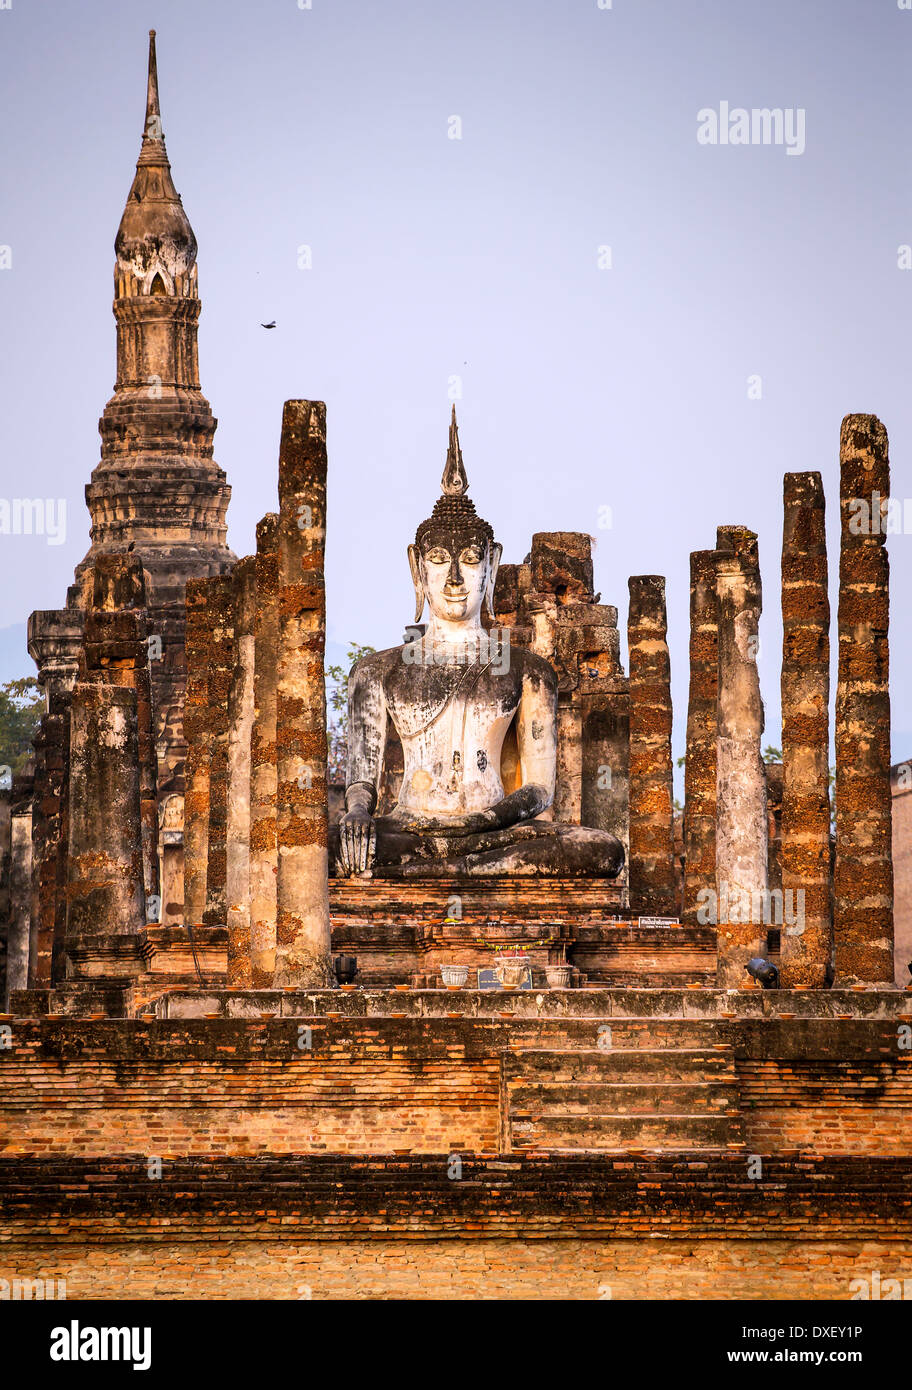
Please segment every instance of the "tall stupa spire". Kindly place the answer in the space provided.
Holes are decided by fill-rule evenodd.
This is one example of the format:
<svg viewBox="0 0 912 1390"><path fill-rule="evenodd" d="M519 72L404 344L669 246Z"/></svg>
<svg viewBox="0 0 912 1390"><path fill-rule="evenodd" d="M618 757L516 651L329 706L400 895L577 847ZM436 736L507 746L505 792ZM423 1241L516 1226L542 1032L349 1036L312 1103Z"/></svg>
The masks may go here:
<svg viewBox="0 0 912 1390"><path fill-rule="evenodd" d="M179 298L196 298L196 239L173 181L162 128L159 94L155 33L150 30L145 123L136 170L115 242L117 259L116 288L118 296L131 297L152 293L172 295Z"/></svg>
<svg viewBox="0 0 912 1390"><path fill-rule="evenodd" d="M146 116L144 128L144 141L157 141L164 145L159 98L156 47L156 30L149 30L149 47Z"/></svg>
<svg viewBox="0 0 912 1390"><path fill-rule="evenodd" d="M145 568L151 633L159 635L163 651L151 666L161 792L181 791L183 744L181 721L184 687L184 604L187 579L223 572L234 558L226 543L226 510L230 493L225 474L212 457L216 421L200 386L197 337L200 308L197 275L197 243L173 180L162 132L155 32L150 30L145 122L136 170L115 241L114 309L117 331L117 373L115 390L100 419L101 459L85 492L91 518L91 548L76 571L75 603L83 606L96 557L132 547Z"/></svg>

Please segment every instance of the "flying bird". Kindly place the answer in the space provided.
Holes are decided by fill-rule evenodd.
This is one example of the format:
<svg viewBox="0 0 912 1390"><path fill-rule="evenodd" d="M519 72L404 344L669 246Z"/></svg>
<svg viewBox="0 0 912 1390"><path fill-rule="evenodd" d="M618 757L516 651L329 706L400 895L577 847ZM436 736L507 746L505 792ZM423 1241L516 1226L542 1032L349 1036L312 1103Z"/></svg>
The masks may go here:
<svg viewBox="0 0 912 1390"><path fill-rule="evenodd" d="M274 320L268 323L262 323L261 326L266 329L272 329L276 327L276 321Z"/></svg>

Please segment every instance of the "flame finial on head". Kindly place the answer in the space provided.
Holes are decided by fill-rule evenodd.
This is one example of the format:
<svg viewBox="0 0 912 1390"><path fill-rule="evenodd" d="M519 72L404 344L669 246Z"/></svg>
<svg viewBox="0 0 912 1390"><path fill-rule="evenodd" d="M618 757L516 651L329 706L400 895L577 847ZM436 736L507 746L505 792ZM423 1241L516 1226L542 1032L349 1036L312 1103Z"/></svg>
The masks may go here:
<svg viewBox="0 0 912 1390"><path fill-rule="evenodd" d="M493 541L493 530L487 522L477 516L474 504L466 494L469 485L463 462L454 405L452 410L447 457L441 482L442 495L437 501L429 518L420 524L416 536L416 544L431 535L450 537L457 533L461 535L473 534L484 540Z"/></svg>
<svg viewBox="0 0 912 1390"><path fill-rule="evenodd" d="M463 462L458 433L458 428L454 402L452 409L447 456L441 483L442 491L447 496L459 497L465 494L468 488L468 481Z"/></svg>

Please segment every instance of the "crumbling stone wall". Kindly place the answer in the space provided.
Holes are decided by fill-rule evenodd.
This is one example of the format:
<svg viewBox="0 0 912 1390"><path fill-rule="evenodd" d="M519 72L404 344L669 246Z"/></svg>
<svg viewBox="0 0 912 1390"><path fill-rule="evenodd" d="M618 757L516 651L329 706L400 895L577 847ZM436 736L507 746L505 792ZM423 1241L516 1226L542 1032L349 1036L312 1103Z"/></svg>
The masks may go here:
<svg viewBox="0 0 912 1390"><path fill-rule="evenodd" d="M592 538L579 532L536 533L526 562L499 566L494 598L496 621L517 645L530 647L550 662L558 674L558 766L553 818L608 831L628 847L629 709L628 684L621 667L616 608L601 604L593 589ZM507 742L504 761L508 763L511 748ZM618 882L626 882L626 866Z"/></svg>

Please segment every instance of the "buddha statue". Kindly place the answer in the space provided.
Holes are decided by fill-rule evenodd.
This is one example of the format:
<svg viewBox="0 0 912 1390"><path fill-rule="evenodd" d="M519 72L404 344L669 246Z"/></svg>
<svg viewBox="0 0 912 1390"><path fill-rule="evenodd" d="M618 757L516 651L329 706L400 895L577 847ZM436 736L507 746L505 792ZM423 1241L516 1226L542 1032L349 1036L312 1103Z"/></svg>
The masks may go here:
<svg viewBox="0 0 912 1390"><path fill-rule="evenodd" d="M454 407L441 495L430 517L420 524L408 554L416 598L415 625L402 645L363 656L350 671L348 693L349 760L344 813L331 835L331 853L338 877L373 872L381 876L576 875L617 876L625 860L622 844L607 832L554 822L546 817L555 793L557 734L557 678L551 666L537 654L509 643L509 631L486 630L482 623L483 604L493 623L493 592L502 548L468 496ZM389 816L375 816L389 720L402 742L404 769L397 804ZM509 732L515 739L516 788L505 794L500 758ZM431 613L427 626L419 626L426 603Z"/></svg>

